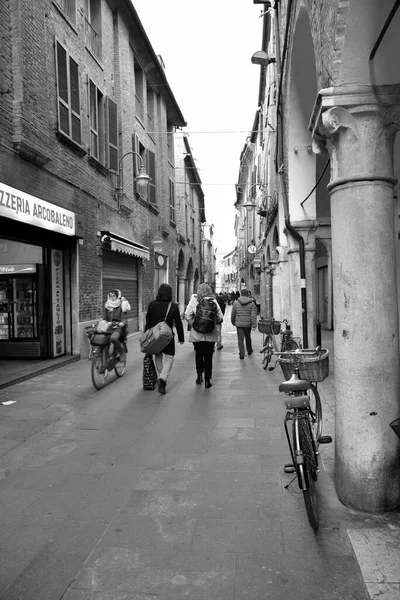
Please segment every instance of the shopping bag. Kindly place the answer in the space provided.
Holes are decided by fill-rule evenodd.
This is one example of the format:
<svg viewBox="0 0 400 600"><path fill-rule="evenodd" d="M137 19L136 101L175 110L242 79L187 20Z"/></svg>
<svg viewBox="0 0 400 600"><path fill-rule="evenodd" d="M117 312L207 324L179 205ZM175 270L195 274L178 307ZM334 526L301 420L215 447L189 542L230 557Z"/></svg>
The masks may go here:
<svg viewBox="0 0 400 600"><path fill-rule="evenodd" d="M173 338L173 332L165 320L158 323L154 326L143 333L139 339L140 348L141 352L148 354L158 354L170 343ZM168 315L171 304L170 302L165 319L166 319Z"/></svg>
<svg viewBox="0 0 400 600"><path fill-rule="evenodd" d="M145 354L143 361L143 390L152 390L155 388L157 380L157 373L153 358L151 354Z"/></svg>

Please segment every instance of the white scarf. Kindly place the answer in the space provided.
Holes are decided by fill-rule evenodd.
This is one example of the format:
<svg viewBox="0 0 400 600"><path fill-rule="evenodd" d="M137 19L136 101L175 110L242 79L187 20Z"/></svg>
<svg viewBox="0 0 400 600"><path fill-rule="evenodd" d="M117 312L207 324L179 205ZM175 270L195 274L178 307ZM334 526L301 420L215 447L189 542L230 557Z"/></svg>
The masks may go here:
<svg viewBox="0 0 400 600"><path fill-rule="evenodd" d="M130 303L123 297L120 298L115 300L111 300L108 298L105 304L105 308L109 310L112 310L121 306L122 312L127 312L132 309L131 308Z"/></svg>

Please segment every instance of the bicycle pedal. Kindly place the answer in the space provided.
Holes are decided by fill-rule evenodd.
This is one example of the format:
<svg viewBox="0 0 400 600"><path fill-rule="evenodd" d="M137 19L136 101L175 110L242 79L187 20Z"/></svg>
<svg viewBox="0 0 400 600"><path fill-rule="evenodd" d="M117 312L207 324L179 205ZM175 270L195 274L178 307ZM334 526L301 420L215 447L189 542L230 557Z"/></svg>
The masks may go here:
<svg viewBox="0 0 400 600"><path fill-rule="evenodd" d="M321 444L327 444L332 443L333 440L332 437L327 435L328 436L321 436L318 441L320 445Z"/></svg>
<svg viewBox="0 0 400 600"><path fill-rule="evenodd" d="M295 468L293 464L285 464L284 467L284 472L287 473L293 473L295 472Z"/></svg>

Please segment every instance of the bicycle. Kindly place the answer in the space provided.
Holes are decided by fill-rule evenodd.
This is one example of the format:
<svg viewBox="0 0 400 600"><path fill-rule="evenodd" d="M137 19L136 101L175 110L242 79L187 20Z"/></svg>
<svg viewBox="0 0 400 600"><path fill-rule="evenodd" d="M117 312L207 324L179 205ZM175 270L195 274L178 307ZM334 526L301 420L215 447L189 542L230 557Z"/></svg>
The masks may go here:
<svg viewBox="0 0 400 600"><path fill-rule="evenodd" d="M89 358L91 358L91 376L94 387L98 390L104 387L110 371L114 370L117 377L123 377L126 367L126 359L122 361L119 354L111 340L111 336L113 332L119 325L110 326L107 331L98 331L96 326L92 325L85 328L90 344L90 349ZM127 352L126 341L122 340L124 345L125 353Z"/></svg>
<svg viewBox="0 0 400 600"><path fill-rule="evenodd" d="M323 423L321 402L317 386L317 381L323 381L329 372L328 350L319 347L313 349L279 352L277 361L281 366L286 380L279 385L279 391L286 395L285 404L287 410L284 422L284 427L292 461L284 466L284 473L295 473L295 477L283 488L288 489L292 482L297 478L299 487L302 491L308 519L312 528L317 531L319 524L319 514L316 487L319 470L319 444L332 443L332 436L322 436L322 429ZM290 438L288 422L292 421L292 439ZM271 371L276 367L270 367Z"/></svg>
<svg viewBox="0 0 400 600"><path fill-rule="evenodd" d="M287 319L280 321L271 320L260 318L258 325L258 329L263 335L263 346L259 353L264 354L262 364L265 371L267 369L272 357L272 354L279 351L278 343L275 336L281 333L281 351L286 351L295 350L300 347L300 338L294 338ZM280 327L284 322L286 326L284 330Z"/></svg>

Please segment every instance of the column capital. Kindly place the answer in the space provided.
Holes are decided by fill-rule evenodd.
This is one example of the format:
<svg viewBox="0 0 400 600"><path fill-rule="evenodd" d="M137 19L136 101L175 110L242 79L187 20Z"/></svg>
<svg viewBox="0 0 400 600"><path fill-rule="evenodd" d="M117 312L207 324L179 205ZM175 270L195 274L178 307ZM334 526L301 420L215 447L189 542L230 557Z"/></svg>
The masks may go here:
<svg viewBox="0 0 400 600"><path fill-rule="evenodd" d="M386 86L386 88L364 88L348 87L341 89L330 88L319 93L315 104L310 126L313 138L313 148L316 153L329 152L331 159L331 182L328 187L329 189L345 183L353 183L367 181L381 181L393 185L396 181L393 175L393 146L396 135L400 128L400 86Z"/></svg>

